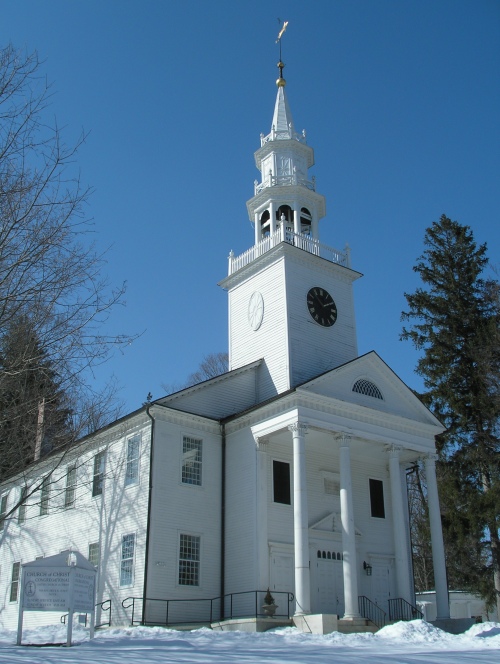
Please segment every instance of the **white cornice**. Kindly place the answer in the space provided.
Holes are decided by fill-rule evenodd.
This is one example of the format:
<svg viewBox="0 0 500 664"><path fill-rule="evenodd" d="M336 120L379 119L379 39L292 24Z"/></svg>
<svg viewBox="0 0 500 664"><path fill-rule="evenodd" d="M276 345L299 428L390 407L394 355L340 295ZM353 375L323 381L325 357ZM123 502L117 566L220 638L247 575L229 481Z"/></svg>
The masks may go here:
<svg viewBox="0 0 500 664"><path fill-rule="evenodd" d="M286 242L281 242L270 250L264 253L243 267L229 275L217 284L226 290L230 290L244 281L261 271L266 267L286 258L286 259L299 264L314 266L315 271L320 271L330 275L334 274L336 278L347 283L351 283L362 276L362 274L352 269L338 264L294 246Z"/></svg>

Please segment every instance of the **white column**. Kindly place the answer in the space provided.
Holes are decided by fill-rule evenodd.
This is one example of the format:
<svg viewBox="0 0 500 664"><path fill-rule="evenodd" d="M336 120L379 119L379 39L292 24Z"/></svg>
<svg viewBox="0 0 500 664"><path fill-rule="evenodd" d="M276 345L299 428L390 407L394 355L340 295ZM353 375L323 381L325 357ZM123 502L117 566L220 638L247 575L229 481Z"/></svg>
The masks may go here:
<svg viewBox="0 0 500 664"><path fill-rule="evenodd" d="M402 488L401 471L399 456L401 448L391 444L388 450L389 454L389 463L391 494L391 499L393 518L393 532L395 551L396 579L397 579L397 596L402 598L413 605L414 601L411 589L409 553L407 543L407 534L404 507L406 498L403 494Z"/></svg>
<svg viewBox="0 0 500 664"><path fill-rule="evenodd" d="M300 208L295 207L293 211L294 232L296 235L300 235L301 233L300 216Z"/></svg>
<svg viewBox="0 0 500 664"><path fill-rule="evenodd" d="M270 233L273 237L276 231L276 214L275 205L274 201L270 201L269 205L270 221Z"/></svg>
<svg viewBox="0 0 500 664"><path fill-rule="evenodd" d="M311 229L313 239L320 241L319 240L319 228L318 215L315 206L312 210L312 231Z"/></svg>
<svg viewBox="0 0 500 664"><path fill-rule="evenodd" d="M358 589L355 532L353 506L351 470L350 463L350 436L346 434L341 434L337 437L340 442L340 497L342 534L344 590L345 610L344 618L350 619L360 617L358 606Z"/></svg>
<svg viewBox="0 0 500 664"><path fill-rule="evenodd" d="M430 524L433 565L435 583L437 614L437 619L445 619L450 617L446 568L439 501L435 465L437 455L429 454L424 459L426 472L428 499L429 518Z"/></svg>
<svg viewBox="0 0 500 664"><path fill-rule="evenodd" d="M300 422L296 422L288 427L293 436L293 466L294 488L294 543L295 565L295 591L296 605L295 616L310 614L310 583L308 521L305 444L306 425Z"/></svg>
<svg viewBox="0 0 500 664"><path fill-rule="evenodd" d="M259 212L254 214L255 232L255 242L256 246L261 240L262 238L262 232L260 220L260 216Z"/></svg>

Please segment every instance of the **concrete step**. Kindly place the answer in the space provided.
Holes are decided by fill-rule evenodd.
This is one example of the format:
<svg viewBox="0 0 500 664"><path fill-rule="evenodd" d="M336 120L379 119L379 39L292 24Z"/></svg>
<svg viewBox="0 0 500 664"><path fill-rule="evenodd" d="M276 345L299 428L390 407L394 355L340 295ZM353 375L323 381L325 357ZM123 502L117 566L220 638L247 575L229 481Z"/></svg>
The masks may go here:
<svg viewBox="0 0 500 664"><path fill-rule="evenodd" d="M342 619L338 620L338 631L345 634L360 633L373 633L377 632L379 628L368 620L361 618L356 618L354 619Z"/></svg>

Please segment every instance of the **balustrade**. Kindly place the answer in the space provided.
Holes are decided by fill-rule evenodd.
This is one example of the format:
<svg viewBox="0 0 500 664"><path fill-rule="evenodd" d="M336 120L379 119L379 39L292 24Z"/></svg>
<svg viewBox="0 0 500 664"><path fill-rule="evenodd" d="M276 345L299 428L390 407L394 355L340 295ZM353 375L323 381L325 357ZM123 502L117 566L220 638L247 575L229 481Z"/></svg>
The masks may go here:
<svg viewBox="0 0 500 664"><path fill-rule="evenodd" d="M231 253L229 257L229 269L228 274L230 275L252 262L260 256L266 253L282 242L286 242L295 246L303 250L321 257L329 261L346 267L350 267L350 259L348 249L341 251L330 247L321 243L308 235L297 234L280 224L280 225L274 234L265 237L258 243L239 256L235 256Z"/></svg>

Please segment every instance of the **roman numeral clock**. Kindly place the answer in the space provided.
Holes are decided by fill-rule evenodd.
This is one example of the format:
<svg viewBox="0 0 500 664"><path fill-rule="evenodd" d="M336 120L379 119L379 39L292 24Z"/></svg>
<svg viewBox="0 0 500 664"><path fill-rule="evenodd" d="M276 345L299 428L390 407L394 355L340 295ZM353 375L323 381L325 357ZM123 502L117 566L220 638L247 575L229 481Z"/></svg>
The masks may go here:
<svg viewBox="0 0 500 664"><path fill-rule="evenodd" d="M314 321L325 327L330 327L334 325L337 319L337 307L331 295L324 289L319 287L315 287L310 289L307 295L307 304L309 312Z"/></svg>

